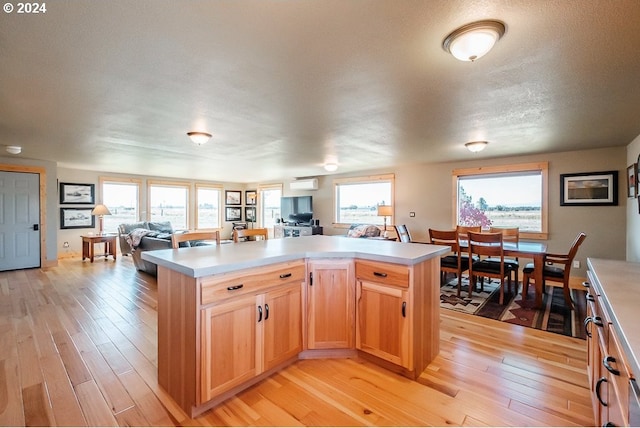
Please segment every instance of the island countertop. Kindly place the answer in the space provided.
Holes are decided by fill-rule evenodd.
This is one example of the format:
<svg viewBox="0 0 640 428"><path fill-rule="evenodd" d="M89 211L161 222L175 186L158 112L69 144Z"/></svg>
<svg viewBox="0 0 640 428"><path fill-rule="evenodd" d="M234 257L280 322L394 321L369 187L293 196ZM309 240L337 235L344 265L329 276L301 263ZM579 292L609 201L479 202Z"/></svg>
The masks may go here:
<svg viewBox="0 0 640 428"><path fill-rule="evenodd" d="M293 238L273 239L251 242L173 249L146 251L141 254L143 259L195 278L305 258L353 258L408 265L413 265L447 253L450 248L446 246L353 238L341 236L314 235Z"/></svg>

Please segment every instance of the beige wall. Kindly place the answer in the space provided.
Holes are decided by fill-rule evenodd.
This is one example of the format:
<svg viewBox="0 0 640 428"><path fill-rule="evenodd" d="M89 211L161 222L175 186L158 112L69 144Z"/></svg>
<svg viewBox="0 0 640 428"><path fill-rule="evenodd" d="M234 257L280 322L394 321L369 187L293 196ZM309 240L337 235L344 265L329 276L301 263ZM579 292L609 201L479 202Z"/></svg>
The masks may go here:
<svg viewBox="0 0 640 428"><path fill-rule="evenodd" d="M628 198L625 189L625 198L627 198L626 222L627 226L626 241L627 261L640 262L640 215L639 208L640 200L636 199ZM627 147L626 160L627 158L626 166L636 163L640 154L640 136L638 136ZM624 177L626 178L626 167Z"/></svg>
<svg viewBox="0 0 640 428"><path fill-rule="evenodd" d="M626 151L624 147L504 158L451 163L407 165L386 170L368 171L364 173L343 175L355 176L379 173L394 173L396 178L395 209L395 223L408 225L415 240L428 240L428 228L451 228L453 219L452 206L452 170L459 168L513 164L549 161L549 238L547 242L550 252L566 253L571 243L579 232L585 232L588 236L577 257L582 266L571 273L577 276L586 276L585 265L586 257L598 257L625 260L626 221L627 203L625 182L626 172ZM560 206L559 175L565 173L596 172L597 171L619 170L619 206L574 207ZM325 234L345 234L345 230L331 227L333 205L332 200L332 177L321 177L319 191L310 192L313 196L314 214L325 227ZM417 214L414 218L408 217L411 210Z"/></svg>

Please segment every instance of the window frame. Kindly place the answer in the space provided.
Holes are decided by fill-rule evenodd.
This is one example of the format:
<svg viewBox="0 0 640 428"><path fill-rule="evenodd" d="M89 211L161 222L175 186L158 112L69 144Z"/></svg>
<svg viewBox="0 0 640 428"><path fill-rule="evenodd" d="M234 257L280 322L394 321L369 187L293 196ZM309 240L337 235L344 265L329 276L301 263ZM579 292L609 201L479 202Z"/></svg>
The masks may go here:
<svg viewBox="0 0 640 428"><path fill-rule="evenodd" d="M458 211L458 181L460 177L490 175L494 175L531 172L541 173L541 224L542 230L534 232L521 232L520 237L526 239L538 239L543 240L548 239L548 210L549 206L548 201L548 162L536 162L532 163L469 168L454 169L452 173L452 202L453 206L452 215L452 226L455 227L457 223Z"/></svg>
<svg viewBox="0 0 640 428"><path fill-rule="evenodd" d="M167 187L184 188L186 191L186 203L185 212L186 223L185 227L188 231L191 227L190 213L191 207L191 190L192 186L191 183L182 181L149 180L147 183L147 210L146 221L152 221L151 218L152 213L151 210L151 188L155 186L158 187ZM175 230L181 230L181 229L172 224Z"/></svg>
<svg viewBox="0 0 640 428"><path fill-rule="evenodd" d="M281 197L283 196L283 191L284 187L282 183L277 183L273 184L262 184L257 186L257 198L255 208L256 206L257 227L268 227L271 234L272 230L271 226L265 226L265 222L263 208L264 207L263 194L264 191L273 190L280 191Z"/></svg>
<svg viewBox="0 0 640 428"><path fill-rule="evenodd" d="M387 226L395 224L395 174L391 173L389 174L382 174L366 176L339 178L333 180L333 213L332 226L339 229L343 228L347 229L353 224L349 223L338 223L338 214L339 210L337 194L338 190L341 185L356 184L358 183L363 184L389 181L391 188L390 201L387 203L392 206L392 215L388 217ZM374 224L376 225L382 226L384 222Z"/></svg>
<svg viewBox="0 0 640 428"><path fill-rule="evenodd" d="M223 210L224 212L223 201L223 194L224 188L222 185L202 183L195 183L194 209L195 217L195 230L222 230L223 226L222 215ZM199 224L200 220L199 201L199 189L213 190L217 190L219 192L218 197L218 217L217 222L219 226L216 228L200 228Z"/></svg>
<svg viewBox="0 0 640 428"><path fill-rule="evenodd" d="M142 180L134 178L124 178L116 177L100 176L98 180L99 184L100 194L100 203L104 203L104 185L107 184L134 185L137 187L136 213L134 221L139 222L141 217L142 195L142 187L143 183Z"/></svg>

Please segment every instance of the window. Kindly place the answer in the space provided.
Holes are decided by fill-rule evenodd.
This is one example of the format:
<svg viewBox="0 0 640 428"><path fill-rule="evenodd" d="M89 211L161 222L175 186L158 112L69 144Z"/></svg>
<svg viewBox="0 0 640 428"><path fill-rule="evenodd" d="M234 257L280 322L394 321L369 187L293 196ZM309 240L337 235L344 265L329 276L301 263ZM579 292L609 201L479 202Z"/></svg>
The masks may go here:
<svg viewBox="0 0 640 428"><path fill-rule="evenodd" d="M454 187L454 203L455 223L462 225L480 225L484 228L493 227L519 227L521 237L547 239L547 189L548 163L540 163L466 169L453 171Z"/></svg>
<svg viewBox="0 0 640 428"><path fill-rule="evenodd" d="M219 186L210 186L198 184L196 186L196 229L221 228L221 202L222 188Z"/></svg>
<svg viewBox="0 0 640 428"><path fill-rule="evenodd" d="M180 183L149 182L148 188L149 202L149 221L170 221L174 230L184 229L188 229L188 211L187 209L189 197L189 185Z"/></svg>
<svg viewBox="0 0 640 428"><path fill-rule="evenodd" d="M282 192L282 184L276 185L267 185L258 187L258 197L259 221L260 227L271 229L276 224L276 220L281 217L280 207Z"/></svg>
<svg viewBox="0 0 640 428"><path fill-rule="evenodd" d="M377 205L393 205L394 183L394 174L348 178L334 180L334 223L338 226L347 226L361 223L382 225L384 221L383 217L377 215ZM393 215L387 219L387 224L394 224Z"/></svg>
<svg viewBox="0 0 640 428"><path fill-rule="evenodd" d="M140 181L127 179L123 180L119 180L114 178L104 178L100 177L100 182L102 199L102 203L107 206L112 215L103 217L103 228L105 232L113 233L117 232L118 225L125 223L133 223L139 220L139 207Z"/></svg>

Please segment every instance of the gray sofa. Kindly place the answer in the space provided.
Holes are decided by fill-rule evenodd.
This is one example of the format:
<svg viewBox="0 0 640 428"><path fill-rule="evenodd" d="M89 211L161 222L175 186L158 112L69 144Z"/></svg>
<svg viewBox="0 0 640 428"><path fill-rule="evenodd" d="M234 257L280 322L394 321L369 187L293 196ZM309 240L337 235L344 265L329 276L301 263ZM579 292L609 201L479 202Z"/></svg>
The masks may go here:
<svg viewBox="0 0 640 428"><path fill-rule="evenodd" d="M145 251L161 249L169 249L172 247L171 240L171 236L174 232L170 222L137 222L135 223L127 223L118 225L118 230L121 253L124 255L131 255L135 266L138 271L142 271L154 276L157 275L157 266L153 263L143 260L140 254Z"/></svg>

